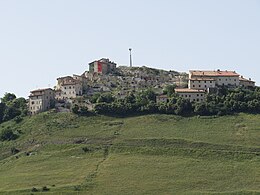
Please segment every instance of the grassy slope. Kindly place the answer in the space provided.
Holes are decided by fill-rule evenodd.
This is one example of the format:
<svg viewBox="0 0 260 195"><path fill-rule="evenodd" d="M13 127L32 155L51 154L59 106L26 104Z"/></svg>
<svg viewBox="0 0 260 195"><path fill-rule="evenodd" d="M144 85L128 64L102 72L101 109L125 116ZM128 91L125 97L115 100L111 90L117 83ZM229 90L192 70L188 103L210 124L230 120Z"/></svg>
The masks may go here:
<svg viewBox="0 0 260 195"><path fill-rule="evenodd" d="M260 115L251 115L241 114L237 116L228 116L216 118L200 118L196 117L186 118L164 115L153 115L125 118L114 118L101 116L89 117L77 117L71 114L52 114L44 113L37 116L27 118L18 125L11 121L0 125L0 131L8 126L22 133L18 140L9 142L0 142L0 194L28 194L33 187L40 188L47 185L51 190L47 194L171 194L212 194L216 193L231 194L260 194L260 143ZM16 147L22 152L11 156L10 147ZM89 151L85 153L81 148L88 147Z"/></svg>

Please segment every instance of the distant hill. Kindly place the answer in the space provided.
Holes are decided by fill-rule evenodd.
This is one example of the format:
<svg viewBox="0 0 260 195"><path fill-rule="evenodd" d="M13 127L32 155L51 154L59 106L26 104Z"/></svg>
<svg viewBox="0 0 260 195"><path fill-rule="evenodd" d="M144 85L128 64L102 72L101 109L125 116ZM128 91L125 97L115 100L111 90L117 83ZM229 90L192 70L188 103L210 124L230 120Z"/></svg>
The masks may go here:
<svg viewBox="0 0 260 195"><path fill-rule="evenodd" d="M6 129L10 129L19 137L14 141L0 141L0 194L38 194L38 191L44 191L40 194L157 194L255 194L260 193L260 143L260 115L241 114L232 116L218 117L183 117L172 115L148 115L125 118L120 118L101 116L80 117L69 113L53 113L47 112L31 117L27 117L18 123L13 120L0 124L0 133Z"/></svg>

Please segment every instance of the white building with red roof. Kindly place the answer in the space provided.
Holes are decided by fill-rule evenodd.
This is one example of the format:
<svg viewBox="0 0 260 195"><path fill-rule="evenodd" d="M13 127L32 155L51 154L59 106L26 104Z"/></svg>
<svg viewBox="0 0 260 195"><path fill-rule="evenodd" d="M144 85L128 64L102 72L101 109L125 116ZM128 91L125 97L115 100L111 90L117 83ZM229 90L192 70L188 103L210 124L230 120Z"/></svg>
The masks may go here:
<svg viewBox="0 0 260 195"><path fill-rule="evenodd" d="M196 79L194 78L201 79L211 79L215 80L215 85L218 86L227 86L234 87L239 86L239 77L240 75L234 71L223 71L219 70L215 71L206 71L196 70L192 70L190 71L189 72L189 79Z"/></svg>

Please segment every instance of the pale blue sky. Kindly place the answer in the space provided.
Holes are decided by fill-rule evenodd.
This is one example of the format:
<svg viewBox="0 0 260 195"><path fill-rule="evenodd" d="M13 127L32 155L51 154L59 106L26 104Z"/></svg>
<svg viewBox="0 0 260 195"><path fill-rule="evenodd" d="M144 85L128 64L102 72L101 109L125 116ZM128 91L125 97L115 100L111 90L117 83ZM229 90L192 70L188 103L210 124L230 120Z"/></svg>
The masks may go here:
<svg viewBox="0 0 260 195"><path fill-rule="evenodd" d="M250 77L260 83L260 0L133 0L129 1L119 0L0 0L0 65L1 69L0 86L0 98L6 92L12 92L20 96L29 96L29 90L56 85L56 77L74 74L79 74L88 69L88 63L96 59L107 57L119 64L129 64L129 57L128 48L133 47L133 65L142 65L169 70L186 71L190 69L214 69L235 70L246 77Z"/></svg>

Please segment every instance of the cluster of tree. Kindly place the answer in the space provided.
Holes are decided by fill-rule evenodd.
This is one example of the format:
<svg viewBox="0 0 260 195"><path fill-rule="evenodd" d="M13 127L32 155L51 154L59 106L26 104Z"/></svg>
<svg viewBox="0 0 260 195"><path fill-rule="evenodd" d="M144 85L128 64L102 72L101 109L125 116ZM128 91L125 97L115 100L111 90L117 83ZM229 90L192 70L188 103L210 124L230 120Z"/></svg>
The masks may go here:
<svg viewBox="0 0 260 195"><path fill-rule="evenodd" d="M223 115L236 113L240 112L253 113L260 113L260 90L259 86L251 89L240 88L232 89L223 88L219 90L217 94L211 94L207 96L205 102L197 103L194 106L194 113L201 115Z"/></svg>
<svg viewBox="0 0 260 195"><path fill-rule="evenodd" d="M19 122L21 121L21 117L26 116L28 112L26 101L24 98L16 98L15 94L10 93L6 93L2 99L1 97L0 108L0 123L6 121L10 120L15 118L17 122Z"/></svg>
<svg viewBox="0 0 260 195"><path fill-rule="evenodd" d="M119 115L124 116L136 114L144 114L159 113L178 114L182 115L185 114L189 114L192 110L192 104L187 100L174 95L170 99L170 101L166 104L156 104L156 95L151 89L147 89L147 90L140 92L136 94L131 93L124 98L115 98L110 94L100 94L100 98L96 98L96 104L94 109L96 113L100 114L113 115Z"/></svg>
<svg viewBox="0 0 260 195"><path fill-rule="evenodd" d="M99 114L112 115L119 115L124 116L136 114L140 114L161 113L166 114L187 115L191 115L195 114L200 115L223 115L236 113L241 112L256 113L260 113L260 88L247 89L241 88L232 89L224 88L219 89L217 93L213 94L208 94L204 102L191 102L188 100L178 96L174 91L174 87L170 86L165 89L164 93L168 95L169 99L167 102L156 103L156 95L150 88L137 94L130 94L124 98L114 98L111 93L95 95L97 96L92 99L93 104L95 102L95 112Z"/></svg>

